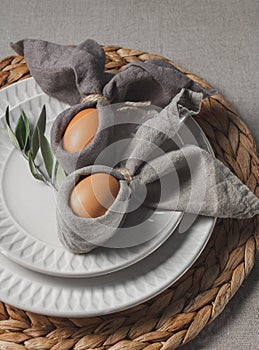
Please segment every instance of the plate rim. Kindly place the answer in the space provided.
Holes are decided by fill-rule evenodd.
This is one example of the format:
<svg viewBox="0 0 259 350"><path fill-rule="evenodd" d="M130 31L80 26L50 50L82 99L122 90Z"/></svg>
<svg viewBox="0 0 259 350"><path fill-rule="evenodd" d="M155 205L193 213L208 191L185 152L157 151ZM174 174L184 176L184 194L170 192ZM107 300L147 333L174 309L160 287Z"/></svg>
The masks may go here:
<svg viewBox="0 0 259 350"><path fill-rule="evenodd" d="M1 300L5 303L10 304L18 308L28 311L48 316L57 317L65 317L69 318L74 317L92 317L111 314L115 312L119 312L130 308L136 306L149 300L155 297L160 294L167 289L173 284L177 282L190 268L200 256L205 248L213 232L217 219L215 218L207 217L211 220L210 225L210 231L203 243L203 245L199 252L185 268L185 269L181 271L174 280L170 281L170 279L163 287L157 288L156 292L146 294L142 297L135 300L123 306L112 307L106 310L97 310L94 312L86 312L85 310L75 311L66 311L63 309L59 310L47 309L42 307L38 307L33 305L24 305L25 302L11 301L1 295ZM24 269L30 274L37 274L37 272L27 269L18 265L18 267ZM138 263L133 265L129 268L136 267ZM0 266L0 282L2 275ZM17 264L11 261L9 262L13 264L17 266ZM112 275L121 271L118 271L111 274ZM53 278L53 276L48 276L46 277ZM39 284L39 282L37 281L34 283ZM14 277L12 272L11 274L13 278ZM1 283L0 285L0 292L1 290ZM148 256L151 257L152 253ZM30 282L33 283L31 280L30 278ZM166 244L167 241L163 243ZM159 246L158 250L161 248ZM96 277L92 277L93 279Z"/></svg>

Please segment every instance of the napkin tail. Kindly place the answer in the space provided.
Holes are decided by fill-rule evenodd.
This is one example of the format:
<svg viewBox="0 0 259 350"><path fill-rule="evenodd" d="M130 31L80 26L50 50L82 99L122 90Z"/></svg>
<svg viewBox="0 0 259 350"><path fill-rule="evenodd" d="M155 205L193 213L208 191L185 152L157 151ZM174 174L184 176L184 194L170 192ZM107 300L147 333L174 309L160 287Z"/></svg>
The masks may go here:
<svg viewBox="0 0 259 350"><path fill-rule="evenodd" d="M168 62L158 59L153 59L145 62L135 62L129 64L104 87L104 92L105 96L109 97L113 103L128 101L150 101L152 105L153 105L163 108L169 104L173 97L177 95L183 87L193 91L202 93L205 98L216 94L216 90L204 87L190 79L187 75L176 68Z"/></svg>
<svg viewBox="0 0 259 350"><path fill-rule="evenodd" d="M225 165L207 152L196 146L192 145L188 145L179 150L170 152L153 160L148 164L144 166L141 172L140 177L144 183L151 183L159 179L163 193L163 186L166 186L166 194L157 205L150 202L151 206L156 206L162 209L177 210L200 215L227 218L236 218L240 219L252 217L259 213L259 200ZM156 186L152 189L153 183L150 187L151 194L154 191Z"/></svg>

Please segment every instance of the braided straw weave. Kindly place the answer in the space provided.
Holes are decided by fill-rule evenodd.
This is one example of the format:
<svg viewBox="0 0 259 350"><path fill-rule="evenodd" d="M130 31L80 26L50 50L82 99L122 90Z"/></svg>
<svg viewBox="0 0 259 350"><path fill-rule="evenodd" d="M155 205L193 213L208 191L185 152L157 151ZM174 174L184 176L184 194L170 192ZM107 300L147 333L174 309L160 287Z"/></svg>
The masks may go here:
<svg viewBox="0 0 259 350"><path fill-rule="evenodd" d="M211 238L205 249L197 261L179 281L155 298L125 311L106 316L81 319L65 319L43 316L20 310L0 302L0 349L31 349L35 350L40 349L65 350L69 349L122 350L170 350L175 349L196 337L206 325L214 320L223 310L228 302L236 292L253 267L256 253L256 230L258 232L258 218L246 220L236 220L230 219L218 220ZM196 119L199 124L205 132L214 149L216 156L226 165L259 197L258 169L259 163L256 153L256 147L255 142L249 130L226 100L220 94L208 99L204 102L200 115ZM171 61L160 56L115 46L106 46L106 70L112 72L119 72L126 63L158 58L168 61L183 71L194 80L205 86L209 86L206 82L193 74L178 66ZM11 56L0 60L0 88L5 87L19 80L28 78L30 74L23 57Z"/></svg>

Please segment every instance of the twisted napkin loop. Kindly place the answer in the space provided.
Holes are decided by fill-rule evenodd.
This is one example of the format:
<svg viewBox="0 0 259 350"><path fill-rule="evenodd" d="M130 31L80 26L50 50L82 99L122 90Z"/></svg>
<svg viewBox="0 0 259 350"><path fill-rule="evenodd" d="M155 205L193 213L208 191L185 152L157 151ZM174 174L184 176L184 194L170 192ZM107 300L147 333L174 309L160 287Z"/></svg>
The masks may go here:
<svg viewBox="0 0 259 350"><path fill-rule="evenodd" d="M116 168L117 171L120 172L120 173L124 178L128 184L129 185L131 185L131 183L133 179L131 174L129 170L125 167L120 167L122 168Z"/></svg>
<svg viewBox="0 0 259 350"><path fill-rule="evenodd" d="M90 103L88 102L94 103L101 102L101 101L106 103L110 103L110 100L101 94L97 94L93 93L94 94L90 94L86 96L81 99L81 104Z"/></svg>
<svg viewBox="0 0 259 350"><path fill-rule="evenodd" d="M103 95L96 93L91 93L93 94L89 94L81 99L81 104L90 103L104 102L108 104L112 101ZM139 101L135 102L131 101L125 101L124 104L124 106L118 109L118 111L135 109L139 107L144 107L149 106L151 105L151 101Z"/></svg>
<svg viewBox="0 0 259 350"><path fill-rule="evenodd" d="M112 237L122 225L128 213L136 212L141 205L156 210L182 211L193 214L217 217L233 217L241 219L254 216L259 213L259 202L255 195L222 163L203 149L193 144L186 145L160 153L153 153L151 145L161 147L165 139L161 135L165 135L169 138L174 136L176 128L181 123L182 117L190 116L199 114L203 94L183 89L166 108L160 111L154 111L154 115L140 125L128 145L127 155L122 157L115 157L113 164L117 164L116 168L99 163L94 165L84 166L68 175L62 184L57 196L57 217L59 237L65 246L74 253L86 253L104 244ZM82 178L97 173L107 173L119 181L119 190L112 203L104 214L97 217L83 218L76 216L70 208L70 196L76 182ZM88 148L80 165L86 163L93 154L96 148ZM105 114L101 120L105 120L110 116ZM100 107L100 113L104 112ZM119 165L117 159L121 159Z"/></svg>

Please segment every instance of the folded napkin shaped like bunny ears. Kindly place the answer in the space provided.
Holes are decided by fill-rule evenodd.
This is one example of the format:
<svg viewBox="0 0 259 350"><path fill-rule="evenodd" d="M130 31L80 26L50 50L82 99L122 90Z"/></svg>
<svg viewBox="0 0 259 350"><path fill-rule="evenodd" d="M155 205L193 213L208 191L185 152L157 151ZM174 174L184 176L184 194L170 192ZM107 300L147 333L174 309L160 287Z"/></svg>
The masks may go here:
<svg viewBox="0 0 259 350"><path fill-rule="evenodd" d="M136 62L128 64L121 72L115 75L104 72L105 64L105 53L102 47L98 43L93 40L89 39L77 46L71 47L40 40L26 39L11 44L11 46L18 54L23 55L32 75L43 90L47 94L71 105L79 104L83 98L90 94L100 94L104 96L111 102L136 101L143 101L148 100L154 105L164 108L179 91L183 88L187 88L197 92L202 92L205 99L215 93L215 90L207 89L196 83L186 75L173 66L169 63L162 60L151 60L144 62Z"/></svg>
<svg viewBox="0 0 259 350"><path fill-rule="evenodd" d="M73 106L60 114L53 123L51 134L51 144L56 157L64 169L68 173L85 166L93 164L97 156L109 143L112 139L112 126L112 118L111 113L106 114L100 107L108 101L112 103L131 101L135 102L146 101L158 107L165 107L182 88L187 88L202 93L204 98L213 95L215 91L202 87L169 63L161 60L151 60L144 62L137 62L129 64L119 73L115 75L105 72L105 53L101 46L93 40L89 39L77 46L70 47L39 40L26 39L11 45L17 53L24 56L34 78L46 93ZM91 99L96 99L99 115L99 128L93 140L81 152L71 153L64 150L62 139L68 124L79 110L95 106Z"/></svg>
<svg viewBox="0 0 259 350"><path fill-rule="evenodd" d="M172 191L170 199L165 203L159 201L150 205L165 209L174 210L216 217L225 217L246 218L251 217L259 213L259 201L253 193L227 168L221 162L205 151L195 145L186 145L179 149L167 152L157 156L153 152L153 146L159 146L164 141L164 137L173 137L179 127L181 120L187 116L199 113L202 98L202 94L183 89L166 108L159 112L154 113L154 117L141 125L132 140L130 156L115 169L101 165L89 166L78 170L67 177L59 190L57 204L58 229L61 240L66 247L75 253L85 253L103 244L113 236L127 213L131 197L141 191L141 187L152 184L166 176L175 173L182 175L179 182L179 187ZM118 194L110 208L108 208L105 214L96 218L80 218L75 215L69 205L69 200L72 191L79 180L94 173L109 173L119 180L120 188ZM160 198L156 194L153 198Z"/></svg>
<svg viewBox="0 0 259 350"><path fill-rule="evenodd" d="M130 205L131 197L139 191L143 185L151 185L152 192L152 184L166 175L170 175L173 169L186 175L178 188L170 194L170 198L167 203L161 202L143 203L147 206L155 207L161 210L173 210L186 212L194 214L225 218L230 217L242 219L251 217L259 213L259 201L253 193L219 161L205 151L196 146L190 145L179 150L170 152L153 160L149 163L144 165L135 175L130 173L127 168L114 169L99 165L82 168L71 174L66 178L58 193L57 200L57 212L58 232L61 241L66 248L74 253L86 253L106 243L116 232L121 225ZM107 173L118 179L120 186L118 194L110 208L108 208L105 214L96 218L81 218L74 214L70 206L69 201L72 191L81 177L85 177L97 173ZM190 169L189 160L193 162L192 176L186 176ZM160 197L153 193L152 199Z"/></svg>

